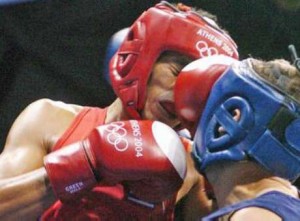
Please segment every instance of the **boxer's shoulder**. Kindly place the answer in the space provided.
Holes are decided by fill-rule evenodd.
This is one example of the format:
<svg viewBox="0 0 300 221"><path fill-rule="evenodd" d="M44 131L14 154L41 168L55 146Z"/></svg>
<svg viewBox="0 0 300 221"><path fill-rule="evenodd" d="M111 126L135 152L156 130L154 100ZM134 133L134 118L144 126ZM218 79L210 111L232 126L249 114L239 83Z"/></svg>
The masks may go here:
<svg viewBox="0 0 300 221"><path fill-rule="evenodd" d="M28 105L26 109L35 110L39 112L43 112L48 110L53 111L53 110L72 113L77 114L82 110L83 106L78 105L74 104L65 103L61 101L52 100L47 98L44 98L37 100Z"/></svg>
<svg viewBox="0 0 300 221"><path fill-rule="evenodd" d="M64 103L59 101L55 101L48 99L40 99L33 102L27 106L17 118L13 125L9 134L9 136L14 138L14 143L19 140L28 144L47 146L51 145L57 141L57 140L64 132L69 126L77 115L82 109L83 107L77 105L69 104ZM44 148L48 149L47 147Z"/></svg>
<svg viewBox="0 0 300 221"><path fill-rule="evenodd" d="M83 108L84 107L78 105L70 104L65 103L60 101L56 101L49 99L44 98L35 101L28 105L21 114L20 116L23 117L31 119L35 118L38 122L42 118L45 122L47 119L52 120L50 119L55 120L53 119L54 117L57 122L58 118L64 120L71 118L71 121Z"/></svg>

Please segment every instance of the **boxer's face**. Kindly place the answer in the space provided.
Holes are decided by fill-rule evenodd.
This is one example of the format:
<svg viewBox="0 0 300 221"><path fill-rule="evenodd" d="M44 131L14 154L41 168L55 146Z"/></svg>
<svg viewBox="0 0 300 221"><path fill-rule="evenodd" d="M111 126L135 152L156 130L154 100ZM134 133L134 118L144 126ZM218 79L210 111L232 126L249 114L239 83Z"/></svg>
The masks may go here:
<svg viewBox="0 0 300 221"><path fill-rule="evenodd" d="M167 124L173 128L177 128L180 126L180 122L177 117L175 113L174 100L174 95L173 90L177 76L183 66L178 64L174 62L159 62L154 65L151 76L148 83L147 94L146 102L142 114L143 119L158 120L162 122Z"/></svg>

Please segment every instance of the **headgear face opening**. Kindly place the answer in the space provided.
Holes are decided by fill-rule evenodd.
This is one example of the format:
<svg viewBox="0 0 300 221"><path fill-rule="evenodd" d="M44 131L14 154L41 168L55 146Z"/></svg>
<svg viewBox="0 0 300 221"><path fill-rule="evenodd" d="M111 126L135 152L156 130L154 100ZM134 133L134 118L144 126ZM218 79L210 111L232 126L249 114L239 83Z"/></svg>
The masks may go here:
<svg viewBox="0 0 300 221"><path fill-rule="evenodd" d="M253 160L257 162L276 175L293 181L300 176L300 106L297 102L262 79L250 66L247 62L238 62L238 65L234 65L227 70L214 84L204 110L201 118L198 124L196 133L194 139L195 143L193 151L194 158L199 168L203 172L210 165L222 161L230 161ZM236 109L240 110L241 118L237 121L233 119L231 112ZM219 134L217 130L221 125L226 133Z"/></svg>
<svg viewBox="0 0 300 221"><path fill-rule="evenodd" d="M224 32L214 27L204 18L189 10L181 11L166 2L161 2L143 13L132 25L127 36L116 53L110 61L110 79L114 90L116 94L121 100L129 115L134 118L140 119L140 113L144 107L146 96L146 89L149 77L155 62L163 51L174 51L195 59L216 54L223 54L238 59L237 47L233 40Z"/></svg>

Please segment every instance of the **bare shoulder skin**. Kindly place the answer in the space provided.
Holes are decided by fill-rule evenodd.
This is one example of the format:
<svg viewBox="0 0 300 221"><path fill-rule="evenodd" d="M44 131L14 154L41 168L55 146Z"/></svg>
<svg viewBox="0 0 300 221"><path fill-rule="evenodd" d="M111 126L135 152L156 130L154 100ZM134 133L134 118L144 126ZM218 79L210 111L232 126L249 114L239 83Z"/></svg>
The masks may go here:
<svg viewBox="0 0 300 221"><path fill-rule="evenodd" d="M51 148L71 123L74 118L81 109L81 107L47 99L40 99L42 100L35 101L22 111L13 124L9 132L4 149L0 156L0 178L11 177L25 173L43 166L43 157L49 152Z"/></svg>
<svg viewBox="0 0 300 221"><path fill-rule="evenodd" d="M276 221L282 221L282 220L279 216L272 212L268 210L262 208L256 207L251 207L249 208L245 208L234 213L232 217L229 219L232 221L254 221L252 220L259 221L263 221L267 220Z"/></svg>
<svg viewBox="0 0 300 221"><path fill-rule="evenodd" d="M43 157L47 154L58 139L68 127L82 108L81 106L73 105L46 99L41 99L30 104L17 118L10 129L5 145L4 149L0 156L0 220L19 220L26 217L26 220L36 220L38 215L52 204L56 199L49 185L47 178L46 172L43 166Z"/></svg>

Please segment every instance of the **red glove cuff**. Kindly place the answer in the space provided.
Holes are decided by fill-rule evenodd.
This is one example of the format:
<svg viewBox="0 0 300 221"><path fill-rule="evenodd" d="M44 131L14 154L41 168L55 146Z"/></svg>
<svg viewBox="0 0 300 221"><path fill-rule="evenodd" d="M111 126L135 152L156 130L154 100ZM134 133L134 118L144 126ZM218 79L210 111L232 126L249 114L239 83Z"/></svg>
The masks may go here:
<svg viewBox="0 0 300 221"><path fill-rule="evenodd" d="M87 157L82 141L74 144L67 146L57 151L51 153L44 158L44 163L50 182L52 186L53 190L58 198L62 201L66 201L75 197L78 197L82 194L80 194L83 190L92 188L97 182L91 166L91 163Z"/></svg>

